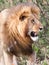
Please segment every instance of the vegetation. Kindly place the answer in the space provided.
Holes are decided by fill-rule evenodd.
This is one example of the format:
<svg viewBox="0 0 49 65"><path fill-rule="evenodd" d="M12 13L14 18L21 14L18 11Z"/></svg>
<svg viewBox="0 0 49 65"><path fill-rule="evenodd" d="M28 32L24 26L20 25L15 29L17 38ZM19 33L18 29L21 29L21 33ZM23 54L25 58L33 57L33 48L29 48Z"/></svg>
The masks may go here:
<svg viewBox="0 0 49 65"><path fill-rule="evenodd" d="M42 23L44 28L42 32L39 33L39 38L38 42L34 43L32 46L33 50L34 49L36 56L37 60L35 60L39 63L37 64L44 65L49 65L49 0L0 0L0 11L6 8L8 8L12 6L17 4L19 2L23 2L30 1L31 3L31 1L38 5L41 11L41 19L40 19ZM23 61L20 65L25 65ZM21 60L23 60L22 58ZM26 62L26 61L25 60L25 62Z"/></svg>

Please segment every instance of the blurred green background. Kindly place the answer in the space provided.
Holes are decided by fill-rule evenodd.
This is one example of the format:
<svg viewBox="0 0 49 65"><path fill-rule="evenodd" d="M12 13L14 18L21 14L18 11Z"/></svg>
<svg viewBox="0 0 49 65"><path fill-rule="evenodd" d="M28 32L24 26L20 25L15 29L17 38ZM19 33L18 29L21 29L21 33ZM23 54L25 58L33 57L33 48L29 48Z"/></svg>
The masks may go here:
<svg viewBox="0 0 49 65"><path fill-rule="evenodd" d="M34 49L36 56L39 60L38 61L43 65L49 65L49 0L0 0L0 11L4 10L3 9L11 7L15 5L20 2L28 2L26 1L31 2L31 1L34 2L38 7L39 5L39 7L41 11L41 15L40 13L41 17L40 19L41 21L42 25L43 23L43 30L40 34L39 32L39 40L35 43L32 45L33 50ZM25 64L20 64L23 65ZM42 61L42 62L41 63L41 61Z"/></svg>

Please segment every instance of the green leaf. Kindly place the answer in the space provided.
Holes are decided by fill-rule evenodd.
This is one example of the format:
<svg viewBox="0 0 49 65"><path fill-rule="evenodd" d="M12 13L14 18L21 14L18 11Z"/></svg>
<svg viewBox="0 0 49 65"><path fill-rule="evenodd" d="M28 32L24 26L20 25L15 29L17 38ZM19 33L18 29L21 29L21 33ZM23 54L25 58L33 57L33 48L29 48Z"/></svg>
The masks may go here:
<svg viewBox="0 0 49 65"><path fill-rule="evenodd" d="M39 48L39 47L32 45L33 50L37 53L38 53L40 49Z"/></svg>
<svg viewBox="0 0 49 65"><path fill-rule="evenodd" d="M42 65L48 65L46 61L44 61Z"/></svg>

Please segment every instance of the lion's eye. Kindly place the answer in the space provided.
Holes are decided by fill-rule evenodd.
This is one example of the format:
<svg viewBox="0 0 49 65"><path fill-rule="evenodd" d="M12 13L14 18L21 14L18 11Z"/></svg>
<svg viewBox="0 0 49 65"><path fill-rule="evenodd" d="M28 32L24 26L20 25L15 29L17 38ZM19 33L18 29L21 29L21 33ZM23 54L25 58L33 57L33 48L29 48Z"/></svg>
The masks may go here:
<svg viewBox="0 0 49 65"><path fill-rule="evenodd" d="M23 21L26 17L27 16L20 16L20 20Z"/></svg>
<svg viewBox="0 0 49 65"><path fill-rule="evenodd" d="M34 25L35 21L33 18L31 21Z"/></svg>

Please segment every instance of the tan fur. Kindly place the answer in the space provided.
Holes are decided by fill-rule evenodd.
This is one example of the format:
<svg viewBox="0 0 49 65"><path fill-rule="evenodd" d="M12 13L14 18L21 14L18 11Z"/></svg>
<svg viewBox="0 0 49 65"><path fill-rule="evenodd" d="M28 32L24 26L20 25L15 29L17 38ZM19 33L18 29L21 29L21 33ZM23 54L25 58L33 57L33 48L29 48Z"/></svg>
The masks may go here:
<svg viewBox="0 0 49 65"><path fill-rule="evenodd" d="M18 55L23 54L28 55L32 54L32 44L33 42L27 34L29 30L30 31L31 30L36 32L38 34L40 26L41 28L42 26L42 25L39 20L40 18L40 10L35 4L29 3L20 3L22 4L18 4L18 5L8 9L6 9L1 12L0 13L0 36L1 42L3 42L2 46L5 51L8 52L13 55ZM26 18L23 20L22 21L21 16L25 16ZM34 25L33 23L32 21L31 23L32 19L34 19L36 23Z"/></svg>

